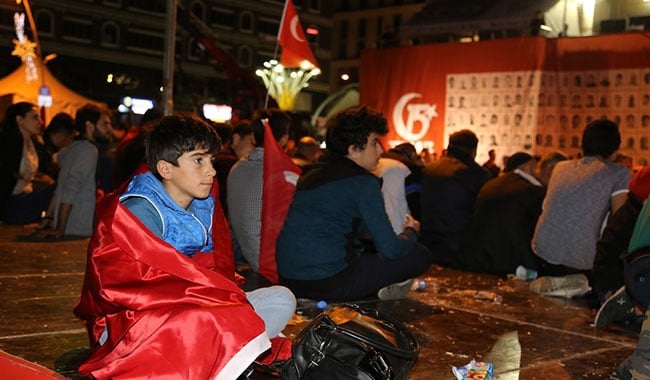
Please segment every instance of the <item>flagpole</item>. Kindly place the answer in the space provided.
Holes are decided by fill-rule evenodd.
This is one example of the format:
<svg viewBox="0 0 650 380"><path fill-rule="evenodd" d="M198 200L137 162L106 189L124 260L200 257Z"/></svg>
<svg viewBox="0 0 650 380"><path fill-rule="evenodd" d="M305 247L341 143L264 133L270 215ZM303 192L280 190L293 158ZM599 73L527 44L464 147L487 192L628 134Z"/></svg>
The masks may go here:
<svg viewBox="0 0 650 380"><path fill-rule="evenodd" d="M282 32L282 28L286 14L288 5L288 2L293 0L286 0L284 6L279 26L278 33L276 38L276 42L274 52L273 59L277 59L278 50L279 46L279 42L280 36ZM264 108L268 108L269 97L270 95L268 89L267 90Z"/></svg>

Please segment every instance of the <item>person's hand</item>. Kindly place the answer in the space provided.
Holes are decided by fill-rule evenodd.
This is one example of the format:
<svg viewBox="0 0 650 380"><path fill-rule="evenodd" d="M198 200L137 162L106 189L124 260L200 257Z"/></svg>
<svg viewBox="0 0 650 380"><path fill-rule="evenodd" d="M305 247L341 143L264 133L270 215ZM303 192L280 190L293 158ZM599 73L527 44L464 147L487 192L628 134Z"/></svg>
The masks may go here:
<svg viewBox="0 0 650 380"><path fill-rule="evenodd" d="M413 218L410 214L406 214L406 220L404 224L404 229L409 228L409 227L413 229L419 234L420 230L420 222Z"/></svg>

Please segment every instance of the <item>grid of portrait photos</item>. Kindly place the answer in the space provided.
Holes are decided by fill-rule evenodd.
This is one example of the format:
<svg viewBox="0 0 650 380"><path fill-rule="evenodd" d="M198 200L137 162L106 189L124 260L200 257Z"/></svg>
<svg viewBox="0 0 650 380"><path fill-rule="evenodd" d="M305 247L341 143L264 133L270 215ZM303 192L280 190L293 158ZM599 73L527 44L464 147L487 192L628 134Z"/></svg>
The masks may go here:
<svg viewBox="0 0 650 380"><path fill-rule="evenodd" d="M618 70L556 72L542 71L525 71L451 74L447 75L445 121L445 143L451 133L463 129L471 129L479 138L479 145L476 159L480 164L488 159L488 151L494 149L499 160L520 150L540 157L549 151L560 150L571 156L579 155L582 131L587 124L597 118L607 118L616 122L619 126L622 137L620 153L630 158L633 165L647 166L650 156L650 69L622 69Z"/></svg>

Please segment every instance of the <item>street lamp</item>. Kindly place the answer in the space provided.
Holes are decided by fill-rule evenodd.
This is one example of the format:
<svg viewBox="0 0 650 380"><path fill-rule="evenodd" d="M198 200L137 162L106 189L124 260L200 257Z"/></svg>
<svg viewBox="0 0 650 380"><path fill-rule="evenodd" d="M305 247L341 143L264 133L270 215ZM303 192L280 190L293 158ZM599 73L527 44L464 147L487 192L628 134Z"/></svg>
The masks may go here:
<svg viewBox="0 0 650 380"><path fill-rule="evenodd" d="M261 78L268 92L277 102L280 109L288 111L293 110L297 96L302 89L308 86L308 81L314 76L320 74L320 69L314 67L310 65L298 68L286 68L276 60L272 59L263 63L263 68L256 70L255 74Z"/></svg>

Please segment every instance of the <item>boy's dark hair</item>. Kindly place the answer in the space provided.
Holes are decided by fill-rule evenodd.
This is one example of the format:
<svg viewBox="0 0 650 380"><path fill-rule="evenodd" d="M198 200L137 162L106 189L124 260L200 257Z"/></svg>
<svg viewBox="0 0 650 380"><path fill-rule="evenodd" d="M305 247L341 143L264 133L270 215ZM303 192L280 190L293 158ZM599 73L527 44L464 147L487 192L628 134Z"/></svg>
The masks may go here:
<svg viewBox="0 0 650 380"><path fill-rule="evenodd" d="M182 114L166 116L162 118L147 137L145 141L145 159L151 171L157 178L162 179L156 167L158 161L164 160L178 167L178 158L185 153L198 149L206 149L208 153L214 155L221 149L221 141L214 128L205 121L193 114L189 113L182 113Z"/></svg>
<svg viewBox="0 0 650 380"><path fill-rule="evenodd" d="M253 116L252 125L256 147L264 147L264 125L262 122L263 119L268 119L274 138L278 141L285 135L289 133L289 131L291 120L288 114L281 110L276 108L269 108L260 111Z"/></svg>
<svg viewBox="0 0 650 380"><path fill-rule="evenodd" d="M328 120L327 129L326 143L328 154L334 157L345 157L348 153L348 147L351 145L360 150L365 149L369 135L374 132L382 136L388 133L387 121L382 114L367 107L363 106L345 110L338 113Z"/></svg>
<svg viewBox="0 0 650 380"><path fill-rule="evenodd" d="M468 129L464 129L456 132L450 135L449 140L448 149L458 149L471 154L477 147L478 143L478 139L475 133Z"/></svg>
<svg viewBox="0 0 650 380"><path fill-rule="evenodd" d="M75 127L80 136L86 137L86 122L88 121L92 123L92 124L96 124L102 116L103 112L99 107L91 103L87 103L77 110L75 117Z"/></svg>
<svg viewBox="0 0 650 380"><path fill-rule="evenodd" d="M582 148L585 156L601 156L606 158L619 149L621 141L621 136L617 125L615 122L605 119L598 119L588 124L585 129L582 136Z"/></svg>
<svg viewBox="0 0 650 380"><path fill-rule="evenodd" d="M46 134L50 136L57 133L62 133L66 135L70 135L74 134L75 130L75 122L73 118L68 114L64 112L60 112L55 115L51 120L46 130L45 129Z"/></svg>

